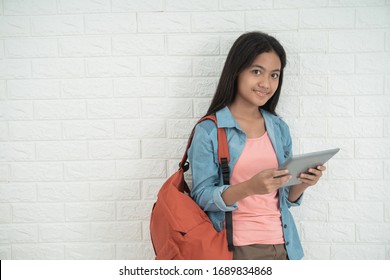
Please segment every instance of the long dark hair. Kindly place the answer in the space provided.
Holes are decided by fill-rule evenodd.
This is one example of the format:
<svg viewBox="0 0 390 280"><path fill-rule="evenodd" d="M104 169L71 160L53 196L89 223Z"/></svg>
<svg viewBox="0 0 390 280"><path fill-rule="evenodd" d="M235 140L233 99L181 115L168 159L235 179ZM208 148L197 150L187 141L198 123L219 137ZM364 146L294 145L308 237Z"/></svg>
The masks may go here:
<svg viewBox="0 0 390 280"><path fill-rule="evenodd" d="M281 65L278 88L272 97L261 107L273 114L276 115L275 110L279 100L283 79L283 70L286 65L286 54L282 45L273 37L267 34L260 32L249 32L242 35L235 41L228 54L216 91L206 115L213 114L224 107L229 105L233 102L237 92L237 80L240 73L251 65L257 56L262 53L274 51L279 56L281 63Z"/></svg>

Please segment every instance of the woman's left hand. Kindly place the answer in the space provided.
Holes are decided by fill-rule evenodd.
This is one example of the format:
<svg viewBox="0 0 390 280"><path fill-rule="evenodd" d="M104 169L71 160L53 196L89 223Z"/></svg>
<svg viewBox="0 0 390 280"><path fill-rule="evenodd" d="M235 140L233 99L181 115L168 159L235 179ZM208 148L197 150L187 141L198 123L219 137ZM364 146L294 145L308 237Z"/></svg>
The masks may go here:
<svg viewBox="0 0 390 280"><path fill-rule="evenodd" d="M317 166L317 169L311 168L308 169L308 173L301 173L300 177L297 179L300 181L305 185L308 186L312 186L316 184L318 182L322 175L322 172L326 170L326 167L324 166Z"/></svg>

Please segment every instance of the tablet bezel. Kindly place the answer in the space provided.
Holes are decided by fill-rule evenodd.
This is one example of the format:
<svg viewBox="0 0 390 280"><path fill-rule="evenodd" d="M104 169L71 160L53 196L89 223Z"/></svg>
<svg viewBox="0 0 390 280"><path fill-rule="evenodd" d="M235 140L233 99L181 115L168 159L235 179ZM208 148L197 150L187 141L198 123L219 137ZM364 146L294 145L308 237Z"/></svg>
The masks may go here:
<svg viewBox="0 0 390 280"><path fill-rule="evenodd" d="M330 149L314 152L297 155L293 156L281 165L278 169L285 169L289 170L289 174L286 175L292 175L292 177L289 181L282 185L282 187L290 186L303 183L298 180L301 173L307 173L309 168L315 168L319 165L323 165L337 153L341 150L339 148Z"/></svg>

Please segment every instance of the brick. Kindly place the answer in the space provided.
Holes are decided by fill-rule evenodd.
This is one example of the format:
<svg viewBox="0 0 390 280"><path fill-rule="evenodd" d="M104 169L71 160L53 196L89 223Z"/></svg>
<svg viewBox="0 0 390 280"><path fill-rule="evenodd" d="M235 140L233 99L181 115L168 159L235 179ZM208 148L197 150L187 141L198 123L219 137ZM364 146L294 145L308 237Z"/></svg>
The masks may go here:
<svg viewBox="0 0 390 280"><path fill-rule="evenodd" d="M64 246L63 244L41 243L42 244L20 244L12 246L12 259L19 260L17 259L24 260L63 260L65 255Z"/></svg>
<svg viewBox="0 0 390 280"><path fill-rule="evenodd" d="M7 223L11 223L12 221L12 209L10 204L6 204L2 203L0 206L0 223L4 224ZM4 192L1 190L0 188L0 192ZM0 251L1 252L1 248ZM1 253L0 254L1 256Z"/></svg>
<svg viewBox="0 0 390 280"><path fill-rule="evenodd" d="M89 119L105 119L128 118L139 118L140 115L139 110L139 100L135 99L126 99L123 98L119 99L109 99L89 100L87 101L88 115Z"/></svg>
<svg viewBox="0 0 390 280"><path fill-rule="evenodd" d="M207 35L201 35L203 36L195 35L172 35L168 37L167 43L168 47L168 54L173 55L219 55L219 36Z"/></svg>
<svg viewBox="0 0 390 280"><path fill-rule="evenodd" d="M30 30L31 30L30 17L25 16L27 17L20 16L16 17L8 16L2 16L0 19L0 36L29 36L31 35Z"/></svg>
<svg viewBox="0 0 390 280"><path fill-rule="evenodd" d="M304 254L304 259L311 260L330 260L331 245L329 244L318 244L317 242L313 243L302 242L303 246Z"/></svg>
<svg viewBox="0 0 390 280"><path fill-rule="evenodd" d="M301 28L315 29L336 28L353 28L355 25L355 9L349 8L316 8L312 9L300 9L299 26Z"/></svg>
<svg viewBox="0 0 390 280"><path fill-rule="evenodd" d="M117 56L124 55L163 55L165 47L165 40L163 35L142 35L138 34L136 35L118 35L112 36L112 53Z"/></svg>
<svg viewBox="0 0 390 280"><path fill-rule="evenodd" d="M301 116L306 117L339 117L350 117L354 116L354 97L344 97L312 96L305 96L301 98Z"/></svg>
<svg viewBox="0 0 390 280"><path fill-rule="evenodd" d="M171 97L213 97L217 86L217 79L199 78L168 78L168 95Z"/></svg>
<svg viewBox="0 0 390 280"><path fill-rule="evenodd" d="M330 52L344 52L348 53L355 52L372 52L383 51L384 41L384 35L383 31L378 31L374 30L364 31L361 30L357 31L344 31L331 31L329 34L329 48Z"/></svg>
<svg viewBox="0 0 390 280"><path fill-rule="evenodd" d="M331 223L303 222L302 227L302 241L311 242L316 242L323 243L327 242L338 243L346 243L355 241L355 225L352 223Z"/></svg>
<svg viewBox="0 0 390 280"><path fill-rule="evenodd" d="M111 79L103 78L89 78L87 79L67 79L61 81L61 96L64 98L91 98L112 97L113 95L113 88Z"/></svg>
<svg viewBox="0 0 390 280"><path fill-rule="evenodd" d="M68 14L69 13L93 13L106 12L110 12L111 9L110 4L110 0L81 0L83 1L77 0L60 0L58 4L59 12L62 13Z"/></svg>
<svg viewBox="0 0 390 280"><path fill-rule="evenodd" d="M139 0L116 0L111 3L113 12L125 12L123 11L130 12L152 11L163 11L164 9L164 1L162 0L151 0L147 1Z"/></svg>
<svg viewBox="0 0 390 280"><path fill-rule="evenodd" d="M354 139L343 139L321 138L309 138L307 139L300 139L299 143L300 143L299 147L300 147L299 151L302 153L307 153L316 151L320 150L324 150L337 147L341 150L336 154L335 158L352 159L355 155L355 148Z"/></svg>
<svg viewBox="0 0 390 280"><path fill-rule="evenodd" d="M156 178L165 178L167 174L166 169L166 162L163 160L149 160L143 159L141 160L125 160L117 161L116 165L117 175L117 179L123 179L130 180L147 178L151 179Z"/></svg>
<svg viewBox="0 0 390 280"><path fill-rule="evenodd" d="M294 217L301 221L321 221L326 222L328 217L328 203L326 202L315 201L305 200L304 205L298 208L294 211ZM311 191L311 188L306 191Z"/></svg>
<svg viewBox="0 0 390 280"><path fill-rule="evenodd" d="M306 205L306 200L311 201L351 201L355 200L355 189L354 182L350 181L340 180L330 180L325 178L327 171L325 173L318 183L314 186L306 190L304 195L305 199L305 203ZM306 212L303 209L302 212Z"/></svg>
<svg viewBox="0 0 390 280"><path fill-rule="evenodd" d="M36 188L35 183L11 183L1 184L0 182L0 202L4 203L7 202L32 202L36 201L37 196L37 192Z"/></svg>
<svg viewBox="0 0 390 280"><path fill-rule="evenodd" d="M312 138L325 137L327 136L326 119L317 118L319 117L313 118L314 117L306 118L301 117L299 118L287 118L286 116L285 121L289 124L292 137L304 137L302 138L308 137Z"/></svg>
<svg viewBox="0 0 390 280"><path fill-rule="evenodd" d="M288 75L283 77L283 83L282 94L303 96L304 95L327 95L327 79L325 76L311 75L306 75L302 77Z"/></svg>
<svg viewBox="0 0 390 280"><path fill-rule="evenodd" d="M278 104L277 110L276 110L279 115L283 117L298 117L300 114L300 101L298 97L294 96L283 96L285 97L281 98Z"/></svg>
<svg viewBox="0 0 390 280"><path fill-rule="evenodd" d="M303 54L299 57L301 58L300 65L300 70L301 74L317 74L321 75L338 74L350 74L354 73L355 65L354 56L349 54Z"/></svg>
<svg viewBox="0 0 390 280"><path fill-rule="evenodd" d="M361 75L353 75L349 76L343 75L342 77L338 76L329 76L328 87L329 95L345 95L349 96L358 95L375 95L383 92L383 79L377 76Z"/></svg>
<svg viewBox="0 0 390 280"><path fill-rule="evenodd" d="M200 99L194 100L193 108L194 106L194 112L193 114L195 118L199 118L203 117L206 113L209 107L211 102L211 98L205 99L207 98L202 98L204 99Z"/></svg>
<svg viewBox="0 0 390 280"><path fill-rule="evenodd" d="M0 103L0 120L32 120L33 118L33 105L32 101L4 101Z"/></svg>
<svg viewBox="0 0 390 280"><path fill-rule="evenodd" d="M187 141L179 139L178 140L174 139L170 139L164 140L160 139L152 140L142 139L142 157L146 159L163 159L180 158L184 153L185 149L187 145Z"/></svg>
<svg viewBox="0 0 390 280"><path fill-rule="evenodd" d="M57 10L57 5L56 0L36 0L22 1L4 0L4 7L3 7L5 15L37 15L52 14L56 14Z"/></svg>
<svg viewBox="0 0 390 280"><path fill-rule="evenodd" d="M329 202L329 221L334 222L384 222L384 208L383 203L373 202Z"/></svg>
<svg viewBox="0 0 390 280"><path fill-rule="evenodd" d="M32 74L34 78L77 78L85 76L85 67L83 59L73 58L49 59L41 59L36 59L32 60Z"/></svg>
<svg viewBox="0 0 390 280"><path fill-rule="evenodd" d="M285 9L276 9L272 10L266 10L250 12L246 12L245 17L245 25L247 29L254 30L269 30L272 25L272 31L277 30L296 30L298 27L299 19L298 10L289 9L283 10ZM236 28L234 31L238 31Z"/></svg>
<svg viewBox="0 0 390 280"><path fill-rule="evenodd" d="M187 118L192 117L192 104L191 100L181 99L176 99L170 98L172 99L146 99L142 100L142 109L141 116L144 118Z"/></svg>
<svg viewBox="0 0 390 280"><path fill-rule="evenodd" d="M11 58L17 58L40 57L58 57L58 45L56 39L48 38L9 38L4 41L5 56Z"/></svg>
<svg viewBox="0 0 390 280"><path fill-rule="evenodd" d="M295 1L283 0L275 0L274 3L274 7L277 8L295 8L320 7L324 7L328 6L328 1L324 0L316 0L312 1L300 0Z"/></svg>
<svg viewBox="0 0 390 280"><path fill-rule="evenodd" d="M60 38L59 41L59 53L61 57L82 57L109 56L111 53L111 46L110 41L104 36L68 36L70 37Z"/></svg>
<svg viewBox="0 0 390 280"><path fill-rule="evenodd" d="M75 222L98 221L110 221L115 220L115 202L84 202L82 203L66 203L65 208L66 222Z"/></svg>
<svg viewBox="0 0 390 280"><path fill-rule="evenodd" d="M164 183L166 181L162 180L155 180L147 179L142 181L142 199L147 200L151 200L155 201L157 198L157 196L158 192Z"/></svg>
<svg viewBox="0 0 390 280"><path fill-rule="evenodd" d="M10 138L9 135L9 129L8 122L4 121L0 121L0 140L2 141L6 141Z"/></svg>
<svg viewBox="0 0 390 280"><path fill-rule="evenodd" d="M151 210L154 202L148 202L144 201L140 202L136 201L138 202L117 202L117 219L121 221L124 220L132 220L130 221L139 220L145 220L149 219Z"/></svg>
<svg viewBox="0 0 390 280"><path fill-rule="evenodd" d="M244 31L245 27L245 17L243 12L200 12L192 15L192 32L231 32Z"/></svg>
<svg viewBox="0 0 390 280"><path fill-rule="evenodd" d="M137 59L133 58L106 57L104 58L90 58L86 59L86 72L88 77L112 77L131 76L135 76L138 71L138 66Z"/></svg>
<svg viewBox="0 0 390 280"><path fill-rule="evenodd" d="M31 62L25 59L5 59L0 61L0 78L3 79L13 79L30 78L31 76Z"/></svg>
<svg viewBox="0 0 390 280"><path fill-rule="evenodd" d="M385 6L386 7L371 7L357 8L356 11L356 26L359 28L389 28L390 26L390 10L389 8Z"/></svg>
<svg viewBox="0 0 390 280"><path fill-rule="evenodd" d="M239 1L229 0L222 0L220 4L220 10L255 10L268 9L273 7L273 5L272 1L268 0L263 0L259 1L253 0L243 2Z"/></svg>
<svg viewBox="0 0 390 280"><path fill-rule="evenodd" d="M102 260L115 259L115 244L89 243L83 244L69 244L65 245L65 259L72 260L91 260L89 259Z"/></svg>
<svg viewBox="0 0 390 280"><path fill-rule="evenodd" d="M35 119L40 120L47 120L68 119L84 119L87 115L87 111L85 102L81 101L67 100L44 100L42 101L34 101L34 107Z"/></svg>
<svg viewBox="0 0 390 280"><path fill-rule="evenodd" d="M388 66L390 63L390 54L386 53L380 53L376 52L378 53L362 54L358 55L356 58L356 73L361 74L389 74L390 70Z"/></svg>
<svg viewBox="0 0 390 280"><path fill-rule="evenodd" d="M377 159L383 158L384 159L390 158L390 139L388 138L384 138L382 139L356 139L355 142L355 156L356 158Z"/></svg>
<svg viewBox="0 0 390 280"><path fill-rule="evenodd" d="M115 136L121 139L125 138L127 139L138 138L154 138L165 137L166 133L165 126L165 122L162 120L149 120L143 119L141 120L118 120L117 119L115 129L116 127Z"/></svg>
<svg viewBox="0 0 390 280"><path fill-rule="evenodd" d="M120 181L98 182L94 182L90 183L90 194L91 200L99 201L106 201L129 200L136 200L141 198L140 189L140 181L130 181Z"/></svg>
<svg viewBox="0 0 390 280"><path fill-rule="evenodd" d="M12 206L13 214L13 222L20 223L34 223L55 222L64 221L64 208L62 203L39 203L33 204L19 203Z"/></svg>
<svg viewBox="0 0 390 280"><path fill-rule="evenodd" d="M375 180L371 180L369 181L359 181L354 184L356 184L355 191L356 200L361 201L389 201L390 199L390 191L388 187L390 182L387 180L381 181Z"/></svg>
<svg viewBox="0 0 390 280"><path fill-rule="evenodd" d="M356 115L373 116L384 116L389 115L390 111L390 95L388 96L371 96L370 98L364 97L356 97ZM369 102L375 104L374 106L367 103Z"/></svg>
<svg viewBox="0 0 390 280"><path fill-rule="evenodd" d="M8 164L1 164L0 162L0 182L9 182L10 178L10 172Z"/></svg>
<svg viewBox="0 0 390 280"><path fill-rule="evenodd" d="M55 224L49 223L51 224L39 224L39 242L53 242L57 243L66 242L84 242L89 241L90 229L90 225L87 223L53 223Z"/></svg>
<svg viewBox="0 0 390 280"><path fill-rule="evenodd" d="M86 142L64 141L51 141L49 142L40 142L36 143L36 159L40 161L53 160L53 161L70 160L84 160L88 158L88 147Z"/></svg>
<svg viewBox="0 0 390 280"><path fill-rule="evenodd" d="M8 99L49 99L58 98L60 95L60 89L59 84L60 84L58 80L7 80L7 91Z"/></svg>
<svg viewBox="0 0 390 280"><path fill-rule="evenodd" d="M153 13L137 13L138 32L145 33L166 33L189 32L190 30L191 22L191 18L189 13L178 13L157 12Z"/></svg>
<svg viewBox="0 0 390 280"><path fill-rule="evenodd" d="M3 81L0 81L0 100L2 100L6 99L6 83L3 79Z"/></svg>
<svg viewBox="0 0 390 280"><path fill-rule="evenodd" d="M65 180L79 181L88 180L109 180L115 178L115 162L111 161L80 161L76 162L64 162L64 176Z"/></svg>
<svg viewBox="0 0 390 280"><path fill-rule="evenodd" d="M225 60L225 58L219 57L208 56L206 57L194 57L193 60L193 76L210 77L215 77L219 79L220 76L222 71Z"/></svg>
<svg viewBox="0 0 390 280"><path fill-rule="evenodd" d="M154 254L153 248L151 244L151 242L145 242L143 243L137 242L133 243L119 244L116 245L117 259L135 260L144 259L149 260L153 260L155 255Z"/></svg>
<svg viewBox="0 0 390 280"><path fill-rule="evenodd" d="M343 244L338 244L336 245L332 245L331 254L331 259L338 260L381 260L385 259L385 248L381 245L377 245Z"/></svg>
<svg viewBox="0 0 390 280"><path fill-rule="evenodd" d="M356 231L357 235L356 240L357 242L366 243L366 242L371 243L389 243L390 239L390 225L388 224L380 223L376 223L374 224L370 223L368 224L357 224L356 227Z"/></svg>
<svg viewBox="0 0 390 280"><path fill-rule="evenodd" d="M92 159L129 159L140 158L141 152L140 144L139 140L117 140L113 141L90 141L88 146L89 156Z"/></svg>
<svg viewBox="0 0 390 280"><path fill-rule="evenodd" d="M5 245L0 245L0 259L5 260L9 260L13 259L11 257L11 246Z"/></svg>
<svg viewBox="0 0 390 280"><path fill-rule="evenodd" d="M46 162L43 163L39 162L28 162L24 163L20 162L21 163L10 163L10 174L13 181L31 182L38 181L55 181L63 179L63 168L62 163Z"/></svg>
<svg viewBox="0 0 390 280"><path fill-rule="evenodd" d="M113 223L91 223L91 242L116 242L121 243L128 242L130 243L142 241L142 227L140 222L117 222Z"/></svg>
<svg viewBox="0 0 390 280"><path fill-rule="evenodd" d="M360 137L363 138L382 137L383 133L383 125L380 119L374 117L368 118L358 117L360 118L328 118L328 135L333 137L352 138ZM361 128L364 127L364 129Z"/></svg>
<svg viewBox="0 0 390 280"><path fill-rule="evenodd" d="M376 6L381 5L383 4L383 0L330 0L329 5L332 6L351 6L355 7L362 6L372 6L372 5Z"/></svg>
<svg viewBox="0 0 390 280"><path fill-rule="evenodd" d="M367 179L375 180L383 178L383 167L380 160L366 159L357 159L353 160L345 159L334 159L328 164L329 168L328 172L329 178L333 179L352 180L350 179L359 180L369 180Z"/></svg>
<svg viewBox="0 0 390 280"><path fill-rule="evenodd" d="M84 182L53 182L43 183L39 182L37 185L37 193L38 201L43 202L65 202L74 201L76 202L89 200L89 187L88 183Z"/></svg>
<svg viewBox="0 0 390 280"><path fill-rule="evenodd" d="M196 122L196 120L168 120L167 125L167 136L168 138L181 139L186 139L190 136L191 130L194 126Z"/></svg>
<svg viewBox="0 0 390 280"><path fill-rule="evenodd" d="M122 13L114 14L105 13L101 14L87 14L84 16L85 22L85 34L107 34L130 33L135 33L137 29L136 14L134 13Z"/></svg>
<svg viewBox="0 0 390 280"><path fill-rule="evenodd" d="M106 120L86 121L81 120L77 121L63 121L63 127L64 139L71 140L83 140L90 139L94 140L99 139L112 139L114 135L114 122L110 120Z"/></svg>
<svg viewBox="0 0 390 280"><path fill-rule="evenodd" d="M116 78L113 80L114 96L119 97L161 97L165 95L165 83L164 78L160 77L150 78L141 77L143 78L136 77L132 78L132 77L128 78L126 77L124 78Z"/></svg>
<svg viewBox="0 0 390 280"><path fill-rule="evenodd" d="M190 57L142 57L141 60L141 74L144 76L169 76L167 77L174 76L191 76L192 72L192 62Z"/></svg>
<svg viewBox="0 0 390 280"><path fill-rule="evenodd" d="M84 21L82 15L49 15L47 16L39 16L31 18L31 25L32 35L39 36L47 36L70 35L84 34Z"/></svg>
<svg viewBox="0 0 390 280"><path fill-rule="evenodd" d="M273 34L283 45L284 49L289 53L295 53L318 52L328 52L328 33L323 31L310 31L312 30L303 31L299 31L278 31Z"/></svg>
<svg viewBox="0 0 390 280"><path fill-rule="evenodd" d="M35 145L32 143L24 143L18 142L14 143L11 142L7 143L0 143L0 161L31 161L35 159Z"/></svg>

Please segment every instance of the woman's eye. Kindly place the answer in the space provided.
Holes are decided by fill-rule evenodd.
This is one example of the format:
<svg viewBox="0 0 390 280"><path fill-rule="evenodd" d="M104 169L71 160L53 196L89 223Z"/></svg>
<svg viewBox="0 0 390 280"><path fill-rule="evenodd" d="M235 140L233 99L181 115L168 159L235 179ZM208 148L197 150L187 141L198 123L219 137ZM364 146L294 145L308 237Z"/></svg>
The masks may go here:
<svg viewBox="0 0 390 280"><path fill-rule="evenodd" d="M254 73L252 74L259 75L261 74L261 71L257 69L256 69L252 71Z"/></svg>
<svg viewBox="0 0 390 280"><path fill-rule="evenodd" d="M277 73L275 73L270 76L274 79L278 79L279 78L279 74Z"/></svg>

